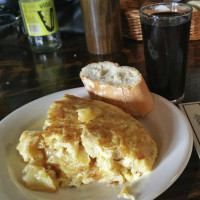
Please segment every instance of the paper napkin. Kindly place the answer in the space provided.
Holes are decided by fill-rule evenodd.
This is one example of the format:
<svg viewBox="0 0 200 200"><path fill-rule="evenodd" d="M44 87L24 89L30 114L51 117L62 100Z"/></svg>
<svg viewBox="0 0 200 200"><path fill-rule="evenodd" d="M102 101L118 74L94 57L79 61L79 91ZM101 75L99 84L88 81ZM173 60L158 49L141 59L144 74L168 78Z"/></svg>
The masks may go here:
<svg viewBox="0 0 200 200"><path fill-rule="evenodd" d="M200 159L200 102L193 102L189 103L183 103L179 104L179 107L181 110L185 115L188 119L193 131L193 135L194 145L198 154L198 155Z"/></svg>

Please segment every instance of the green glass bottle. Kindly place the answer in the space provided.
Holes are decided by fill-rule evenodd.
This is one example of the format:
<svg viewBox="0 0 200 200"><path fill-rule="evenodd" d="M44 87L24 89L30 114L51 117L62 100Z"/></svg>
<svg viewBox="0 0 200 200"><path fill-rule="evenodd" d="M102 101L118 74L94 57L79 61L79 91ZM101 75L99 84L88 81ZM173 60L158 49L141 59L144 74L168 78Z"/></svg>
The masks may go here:
<svg viewBox="0 0 200 200"><path fill-rule="evenodd" d="M58 22L56 17L56 13L55 9L54 0L19 0L20 9L22 15L25 28L28 35L28 39L32 50L35 52L40 52L38 53L46 52L50 52L54 51L62 46L62 42L60 36L58 25Z"/></svg>

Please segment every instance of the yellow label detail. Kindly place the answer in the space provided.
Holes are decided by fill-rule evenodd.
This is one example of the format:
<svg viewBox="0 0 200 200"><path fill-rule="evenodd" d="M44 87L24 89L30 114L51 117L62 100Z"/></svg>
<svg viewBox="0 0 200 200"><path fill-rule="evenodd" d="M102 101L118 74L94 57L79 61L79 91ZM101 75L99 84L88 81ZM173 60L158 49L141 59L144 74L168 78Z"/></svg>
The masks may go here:
<svg viewBox="0 0 200 200"><path fill-rule="evenodd" d="M58 30L58 23L57 21L55 8L54 1L52 0L41 0L43 1L31 2L20 2L20 6L23 13L23 17L28 35L33 36L43 36L48 35L54 33Z"/></svg>

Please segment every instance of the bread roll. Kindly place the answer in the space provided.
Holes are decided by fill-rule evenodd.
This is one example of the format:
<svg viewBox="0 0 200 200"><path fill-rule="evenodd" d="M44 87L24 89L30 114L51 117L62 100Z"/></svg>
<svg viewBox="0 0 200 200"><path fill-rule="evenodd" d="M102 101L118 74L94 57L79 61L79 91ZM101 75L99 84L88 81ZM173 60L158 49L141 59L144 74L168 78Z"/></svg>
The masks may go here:
<svg viewBox="0 0 200 200"><path fill-rule="evenodd" d="M95 99L104 101L111 104L115 105L123 109L124 111L129 113L134 116L143 116L152 110L153 106L153 99L151 94L142 76L138 70L132 67L124 66L120 67L117 63L113 63L108 61L103 62L95 63L90 64L81 69L80 76L82 81L85 87L88 91L91 99Z"/></svg>

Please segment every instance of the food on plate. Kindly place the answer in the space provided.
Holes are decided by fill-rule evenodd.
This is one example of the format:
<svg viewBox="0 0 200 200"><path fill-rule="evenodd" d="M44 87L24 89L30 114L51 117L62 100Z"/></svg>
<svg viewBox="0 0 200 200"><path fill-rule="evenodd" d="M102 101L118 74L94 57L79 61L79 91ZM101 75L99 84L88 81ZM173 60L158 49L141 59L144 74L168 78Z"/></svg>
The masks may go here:
<svg viewBox="0 0 200 200"><path fill-rule="evenodd" d="M119 198L123 198L128 199L135 200L135 197L131 194L130 193L130 188L131 190L130 185L125 185L127 186L124 186L118 195Z"/></svg>
<svg viewBox="0 0 200 200"><path fill-rule="evenodd" d="M122 184L126 182L131 182L136 180L144 174L149 173L153 168L158 152L157 145L155 141L139 122L121 109L117 107L101 101L85 99L66 94L63 98L51 104L44 125L43 130L27 130L22 133L17 148L25 163L25 167L22 174L22 182L29 188L34 190L55 192L59 187L69 187L73 186L78 187L83 184L87 184L94 181L97 181L110 184Z"/></svg>
<svg viewBox="0 0 200 200"><path fill-rule="evenodd" d="M85 87L88 91L91 99L101 100L106 102L117 106L122 108L126 112L130 113L131 115L138 116L143 116L152 110L153 106L153 99L151 94L142 76L138 70L132 67L124 66L120 66L116 63L114 63L107 61L102 62L93 63L86 66L81 70L80 75L82 81Z"/></svg>

